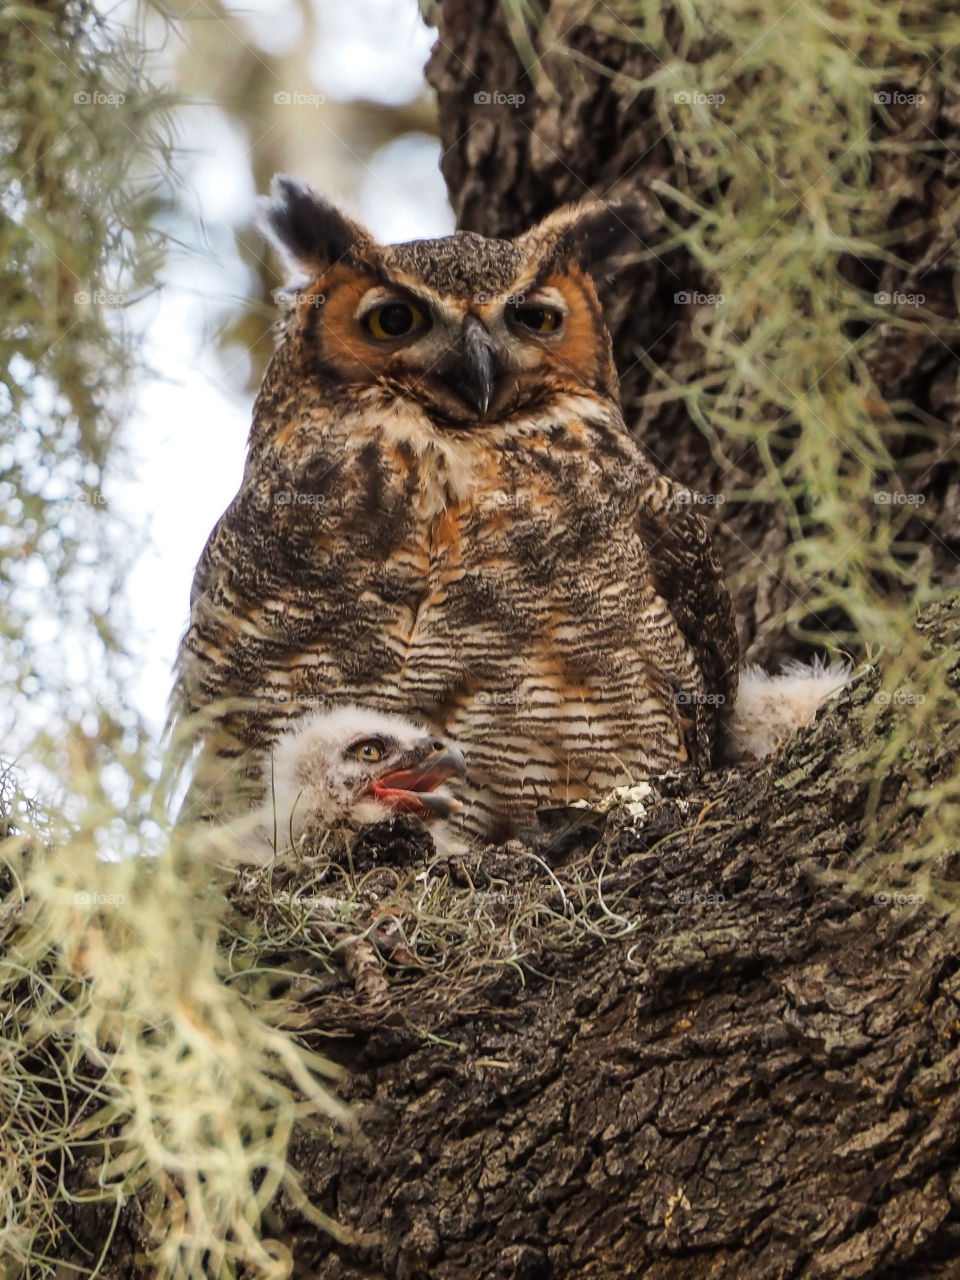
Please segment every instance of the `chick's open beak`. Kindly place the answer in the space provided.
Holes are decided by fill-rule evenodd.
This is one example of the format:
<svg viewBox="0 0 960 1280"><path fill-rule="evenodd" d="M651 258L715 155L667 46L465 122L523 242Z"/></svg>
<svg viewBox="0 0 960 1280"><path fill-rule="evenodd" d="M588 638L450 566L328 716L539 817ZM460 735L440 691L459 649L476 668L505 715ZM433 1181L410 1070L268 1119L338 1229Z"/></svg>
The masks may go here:
<svg viewBox="0 0 960 1280"><path fill-rule="evenodd" d="M456 747L439 739L429 738L416 746L386 772L375 779L370 787L371 794L388 804L394 812L411 812L425 819L436 817L447 817L462 810L462 804L452 796L436 790L453 775L462 776L466 773L466 763L462 752Z"/></svg>

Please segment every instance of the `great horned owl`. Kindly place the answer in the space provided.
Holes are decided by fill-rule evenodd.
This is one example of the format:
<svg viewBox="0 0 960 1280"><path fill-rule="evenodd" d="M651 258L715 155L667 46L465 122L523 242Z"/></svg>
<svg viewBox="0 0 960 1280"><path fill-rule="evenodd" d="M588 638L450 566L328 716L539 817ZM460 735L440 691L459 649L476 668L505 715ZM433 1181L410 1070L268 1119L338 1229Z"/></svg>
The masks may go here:
<svg viewBox="0 0 960 1280"><path fill-rule="evenodd" d="M464 746L469 763L464 826L478 836L505 837L532 820L538 806L590 797L638 775L709 763L723 718L736 693L738 648L731 605L708 532L684 487L659 474L625 426L616 393L616 374L595 282L613 273L636 244L630 205L590 203L562 208L516 239L500 241L469 232L386 247L307 187L280 177L264 220L300 273L256 404L242 487L207 541L193 584L190 623L180 649L173 716L205 719L187 812L216 811L239 774L257 791L263 751L306 708L352 703L417 719Z"/></svg>
<svg viewBox="0 0 960 1280"><path fill-rule="evenodd" d="M452 820L463 807L445 785L449 779L465 774L465 759L460 749L402 717L345 704L330 712L311 712L280 736L264 762L262 780L266 798L258 814L259 825L236 851L257 862L299 845L302 835L333 829L354 831L401 813L412 814L429 828L440 851L456 851L460 846Z"/></svg>

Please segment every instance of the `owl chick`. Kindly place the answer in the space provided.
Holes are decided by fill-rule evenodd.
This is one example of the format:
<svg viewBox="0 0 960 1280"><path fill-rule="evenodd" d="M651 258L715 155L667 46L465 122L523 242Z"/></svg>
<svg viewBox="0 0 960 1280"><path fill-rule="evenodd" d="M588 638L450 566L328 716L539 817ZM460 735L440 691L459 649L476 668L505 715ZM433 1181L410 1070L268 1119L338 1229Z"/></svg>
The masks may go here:
<svg viewBox="0 0 960 1280"><path fill-rule="evenodd" d="M187 816L222 810L229 788L262 788L262 758L306 704L334 700L425 721L466 750L471 763L463 825L473 835L503 839L533 822L539 806L602 794L628 777L709 763L737 683L738 649L732 607L708 532L687 489L660 474L624 425L612 355L595 282L612 274L638 244L630 205L592 202L560 209L517 239L491 239L472 233L387 246L297 181L280 178L265 217L270 233L299 273L276 350L256 402L243 483L205 547L193 583L190 622L179 653L173 720L204 720Z"/></svg>
<svg viewBox="0 0 960 1280"><path fill-rule="evenodd" d="M756 665L748 666L741 671L738 696L726 728L724 755L727 762L736 763L765 758L801 727L812 722L818 710L828 698L848 684L852 675L852 667L840 661L829 664L815 658L809 665L797 660L789 660L778 675L769 674Z"/></svg>
<svg viewBox="0 0 960 1280"><path fill-rule="evenodd" d="M440 852L460 849L452 820L464 807L443 784L453 777L463 777L466 766L461 750L402 717L349 705L306 715L278 738L263 767L263 785L267 798L259 813L259 827L242 844L246 860L264 862L276 852L297 847L305 834L332 830L352 832L400 813L412 814L428 827Z"/></svg>

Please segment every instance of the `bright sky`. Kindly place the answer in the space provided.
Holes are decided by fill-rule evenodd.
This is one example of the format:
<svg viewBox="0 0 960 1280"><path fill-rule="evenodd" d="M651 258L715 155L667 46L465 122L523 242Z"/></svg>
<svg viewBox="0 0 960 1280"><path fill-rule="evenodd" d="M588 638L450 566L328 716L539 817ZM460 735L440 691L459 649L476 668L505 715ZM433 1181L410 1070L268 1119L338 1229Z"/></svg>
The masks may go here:
<svg viewBox="0 0 960 1280"><path fill-rule="evenodd" d="M158 375L144 382L126 440L131 457L130 478L114 491L117 507L136 528L148 530L151 546L140 559L129 583L138 676L132 694L137 707L157 732L162 728L177 644L188 617L189 590L194 567L210 531L240 484L252 399L230 392L230 380L214 351L210 332L222 320L224 300L243 295L248 277L233 248L231 228L250 219L255 198L245 145L219 111L200 107L190 117L192 161L186 182L198 222L185 240L207 245L204 252L187 252L169 266L149 329L147 359ZM309 67L314 81L304 89L341 100L362 97L397 103L416 97L423 87L422 68L435 34L419 22L415 0L315 0L321 37ZM410 135L380 149L368 165L358 166L352 152L339 170L338 198L346 195L352 209L381 240L393 241L444 234L454 228L438 166L439 144L421 135ZM244 6L255 39L281 47L298 36L299 22L295 5L264 0ZM354 190L343 191L343 173L356 175Z"/></svg>

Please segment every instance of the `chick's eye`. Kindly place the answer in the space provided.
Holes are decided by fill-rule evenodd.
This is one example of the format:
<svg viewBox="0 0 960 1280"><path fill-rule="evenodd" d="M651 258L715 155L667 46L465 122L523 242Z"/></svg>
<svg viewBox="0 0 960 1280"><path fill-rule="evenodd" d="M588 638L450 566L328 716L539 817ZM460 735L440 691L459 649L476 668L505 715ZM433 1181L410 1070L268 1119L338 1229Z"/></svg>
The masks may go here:
<svg viewBox="0 0 960 1280"><path fill-rule="evenodd" d="M386 746L380 739L372 738L355 743L348 749L347 754L364 762L373 763L381 761L386 753Z"/></svg>
<svg viewBox="0 0 960 1280"><path fill-rule="evenodd" d="M362 322L364 328L375 338L382 340L399 339L426 328L428 324L426 315L419 307L407 302L393 301L375 307L364 316Z"/></svg>
<svg viewBox="0 0 960 1280"><path fill-rule="evenodd" d="M563 321L563 313L556 308L541 306L517 306L512 309L512 317L517 324L532 332L544 334L555 332L561 328Z"/></svg>

